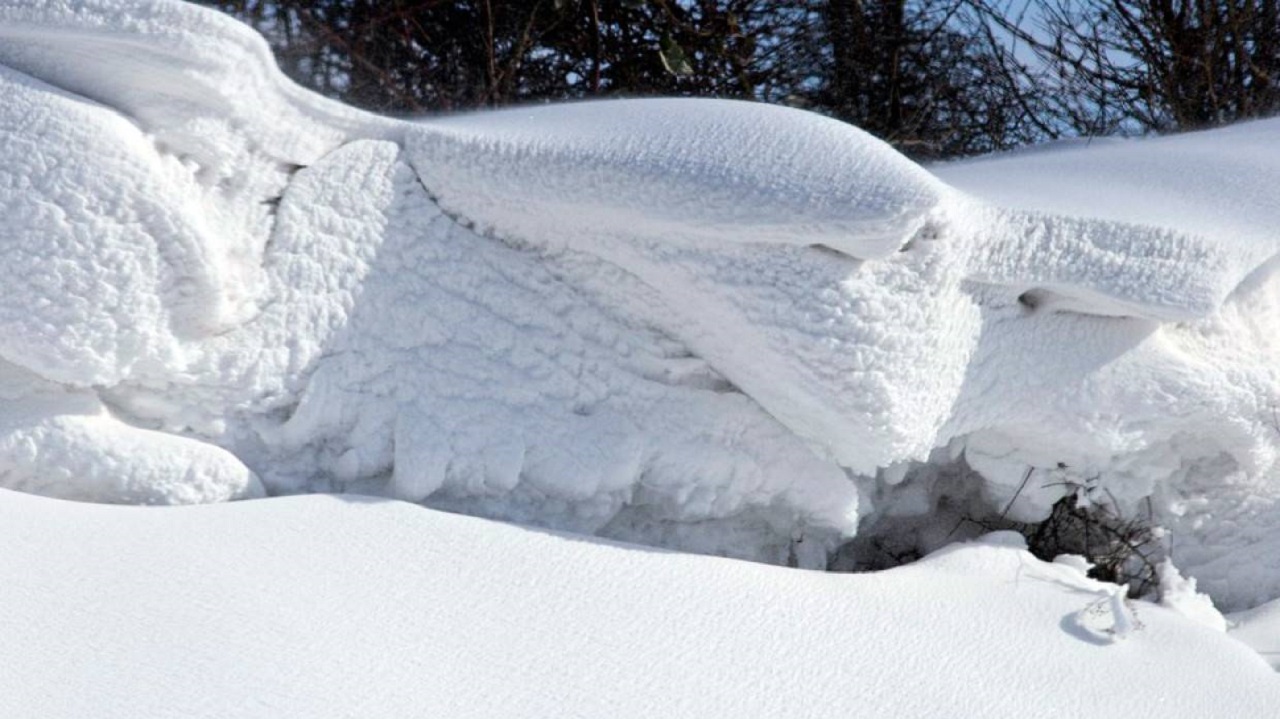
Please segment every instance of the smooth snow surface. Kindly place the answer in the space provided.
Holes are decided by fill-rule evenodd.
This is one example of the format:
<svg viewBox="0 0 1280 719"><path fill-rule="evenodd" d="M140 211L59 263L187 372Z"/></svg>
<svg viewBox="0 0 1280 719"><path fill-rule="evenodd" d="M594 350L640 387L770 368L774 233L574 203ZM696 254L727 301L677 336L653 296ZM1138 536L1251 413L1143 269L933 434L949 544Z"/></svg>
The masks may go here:
<svg viewBox="0 0 1280 719"><path fill-rule="evenodd" d="M0 714L10 719L185 717L323 718L356 716L533 717L1117 717L1269 719L1280 713L1280 678L1249 648L1153 604L1126 603L1070 566L1041 563L1002 536L952 548L914 565L871 575L828 574L602 543L377 500L299 497L209 507L115 509L0 492L0 575L17 578L0 595Z"/></svg>
<svg viewBox="0 0 1280 719"><path fill-rule="evenodd" d="M1280 184L1280 164L1276 160L1280 126L1273 120L1244 123L1226 128L1160 138L1137 140L1107 139L1061 148L1050 146L932 167L933 172L950 184L1002 206L1171 228L1232 246L1232 251L1264 261L1280 250L1280 237L1274 229L1280 201L1273 189Z"/></svg>
<svg viewBox="0 0 1280 719"><path fill-rule="evenodd" d="M728 102L676 100L587 104L408 122L371 116L314 96L281 76L260 36L216 12L166 0L0 1L0 466L0 485L65 498L127 503L192 503L321 490L398 497L440 508L679 549L818 568L857 531L911 525L925 548L942 543L933 518L997 513L1032 522L1071 491L1129 514L1150 509L1170 529L1178 566L1225 608L1241 609L1280 595L1280 506L1275 467L1280 441L1280 280L1276 276L1280 120L1176 138L1023 154L925 171L859 130L799 111Z"/></svg>
<svg viewBox="0 0 1280 719"><path fill-rule="evenodd" d="M423 182L446 211L475 220L497 235L544 244L592 248L604 237L623 237L676 243L702 241L826 245L855 257L881 258L899 250L921 228L944 188L928 173L868 135L839 122L768 105L720 101L663 99L579 104L502 111L425 122L426 131L409 135L409 153Z"/></svg>
<svg viewBox="0 0 1280 719"><path fill-rule="evenodd" d="M1231 615L1229 632L1232 637L1250 646L1269 662L1274 669L1280 672L1280 600L1275 600L1246 611Z"/></svg>

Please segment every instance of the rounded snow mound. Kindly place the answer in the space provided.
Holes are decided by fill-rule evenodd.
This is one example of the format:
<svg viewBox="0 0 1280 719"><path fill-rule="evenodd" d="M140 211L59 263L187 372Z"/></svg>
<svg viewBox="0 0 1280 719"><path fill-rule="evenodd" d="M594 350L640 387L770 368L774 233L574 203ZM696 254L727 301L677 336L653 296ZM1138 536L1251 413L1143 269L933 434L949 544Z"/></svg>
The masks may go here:
<svg viewBox="0 0 1280 719"><path fill-rule="evenodd" d="M424 184L445 211L470 219L489 232L525 242L564 246L594 246L603 237L624 237L634 240L732 242L825 245L855 257L882 257L897 251L922 227L944 188L935 178L870 135L829 118L768 105L720 100L656 99L586 103L508 110L425 121L406 138L409 155Z"/></svg>

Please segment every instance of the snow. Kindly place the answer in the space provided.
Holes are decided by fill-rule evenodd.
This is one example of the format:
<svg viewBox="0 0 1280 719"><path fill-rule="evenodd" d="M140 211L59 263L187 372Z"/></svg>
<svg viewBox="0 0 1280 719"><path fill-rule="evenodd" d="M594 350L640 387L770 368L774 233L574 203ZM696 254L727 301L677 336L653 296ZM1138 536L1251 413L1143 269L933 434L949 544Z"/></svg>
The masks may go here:
<svg viewBox="0 0 1280 719"><path fill-rule="evenodd" d="M281 76L260 36L214 11L167 0L0 1L0 424L0 487L57 498L121 504L208 504L273 495L332 493L210 507L147 509L78 505L0 491L6 590L0 707L43 716L98 714L294 715L525 713L728 715L814 713L1074 714L1275 716L1277 688L1265 665L1230 635L1270 652L1275 623L1234 612L1280 597L1280 365L1280 279L1276 275L1280 120L1150 141L1096 142L921 169L860 130L804 112L725 101L618 101L411 120L379 118L314 96ZM819 568L888 542L911 556L973 534L964 519L1038 520L1069 493L1083 503L1153 520L1168 531L1160 605L1128 601L1120 588L1084 579L1081 558L1038 563L1008 534L948 549L893 572L838 577L727 560Z"/></svg>
<svg viewBox="0 0 1280 719"><path fill-rule="evenodd" d="M1276 670L1280 672L1280 601L1271 601L1249 610L1229 615L1229 630L1230 636L1253 648Z"/></svg>
<svg viewBox="0 0 1280 719"><path fill-rule="evenodd" d="M1274 462L1278 432L1275 358L1280 294L1275 268L1280 242L1273 219L1280 214L1280 201L1271 190L1280 179L1280 122L1269 119L1216 130L1145 140L1116 140L946 164L931 168L946 182L981 200L1025 211L1061 213L1172 228L1229 261L1218 266L1232 269L1219 286L1231 289L1215 310L1198 319L1150 327L1146 339L1131 332L1131 346L1107 360L1114 387L1107 401L1088 400L1098 415L1125 415L1120 423L1096 417L1096 431L1167 436L1163 441L1138 440L1148 446L1130 460L1148 463L1151 487L1102 483L1129 496L1151 491L1156 521L1168 528L1176 564L1225 609L1243 609L1280 596L1280 573L1274 560L1280 517ZM988 454L999 457L1028 442L1002 434ZM1004 484L1008 486L1021 468L1006 465ZM1208 276L1206 265L1197 261L1186 268ZM970 440L971 463L984 463ZM1159 406L1164 416L1138 417ZM1165 380L1152 380L1161 372L1172 372Z"/></svg>
<svg viewBox="0 0 1280 719"><path fill-rule="evenodd" d="M414 128L333 106L285 82L270 65L242 83L241 68L263 66L262 40L217 14L171 3L89 3L37 11L24 2L4 7L5 92L16 100L5 107L5 192L7 265L21 281L5 283L1 357L12 366L14 393L61 392L106 411L71 441L42 439L71 420L15 413L11 423L21 443L36 437L45 464L68 464L65 447L103 445L103 452L77 451L79 472L38 480L10 471L2 484L68 498L151 503L200 502L261 494L257 478L272 492L357 489L552 526L691 549L814 566L857 525L857 490L838 467L824 460L665 332L632 310L591 303L536 256L474 234L439 212L392 139ZM117 436L147 430L168 432L162 458L107 451ZM92 65L66 63L67 44L96 58ZM16 441L8 466L28 466ZM59 248L57 270L44 260L50 245Z"/></svg>
<svg viewBox="0 0 1280 719"><path fill-rule="evenodd" d="M824 552L881 517L875 502L930 513L917 482L902 486L916 501L897 501L877 477L886 469L961 458L983 476L986 504L1034 520L1072 485L1114 494L1126 506L1201 479L1185 466L1226 467L1265 487L1276 452L1272 318L1279 316L1266 243L1239 240L1265 234L1264 212L1242 211L1228 227L1164 221L1160 207L1204 205L1217 217L1238 186L1203 180L1235 173L1266 187L1265 123L1222 132L1212 171L1152 194L1150 176L1189 177L1168 163L1200 161L1204 135L1140 143L1035 153L938 169L950 187L858 130L807 113L731 102L658 101L585 104L410 122L373 117L318 98L287 82L269 62L262 38L215 13L175 3L94 1L40 7L10 2L2 7L4 112L5 259L12 278L0 296L1 354L16 396L66 393L96 413L93 422L15 412L7 467L30 466L17 446L34 437L51 466L75 453L77 477L49 480L11 469L3 483L67 498L160 503L214 501L269 492L356 491L399 497L450 509L668 546L784 563L804 536L803 564L821 566ZM1092 187L1083 173L1137 173L1098 207L1056 184L1042 204L1019 199L1040 175ZM1280 594L1280 580L1217 581L1194 556L1192 570L1213 595L1238 607ZM105 449L148 430L169 434L163 461Z"/></svg>
<svg viewBox="0 0 1280 719"><path fill-rule="evenodd" d="M1230 246L1231 251L1261 262L1280 250L1280 239L1274 231L1274 220L1280 201L1270 189L1280 182L1280 166L1274 161L1280 126L1275 120L1261 120L1218 129L1150 139L1108 139L939 165L930 169L945 182L1000 206L1068 215L1090 217L1154 227L1170 228Z"/></svg>
<svg viewBox="0 0 1280 719"><path fill-rule="evenodd" d="M1218 631L1226 631L1229 626L1225 617L1217 610L1209 596L1197 591L1196 579L1183 577L1170 560L1166 559L1160 569L1160 604L1176 611L1193 620Z"/></svg>
<svg viewBox="0 0 1280 719"><path fill-rule="evenodd" d="M592 248L605 236L672 242L740 242L828 246L858 258L883 258L899 250L924 224L943 188L933 177L877 139L836 120L762 104L684 99L660 99L575 104L511 110L425 121L407 138L409 156L424 184L444 210L477 223L494 234L542 244Z"/></svg>
<svg viewBox="0 0 1280 719"><path fill-rule="evenodd" d="M24 578L0 594L0 712L7 717L114 717L567 716L908 716L1271 717L1280 709L1280 682L1258 655L1227 637L1158 606L1112 599L1112 590L1069 567L1039 562L1001 537L954 547L915 565L865 576L825 574L600 542L423 509L399 502L313 496L184 508L117 508L76 504L4 493L0 518L7 540L0 575ZM1120 641L1077 626L1075 617L1101 600L1106 613L1093 617L1110 629L1116 600L1132 624Z"/></svg>

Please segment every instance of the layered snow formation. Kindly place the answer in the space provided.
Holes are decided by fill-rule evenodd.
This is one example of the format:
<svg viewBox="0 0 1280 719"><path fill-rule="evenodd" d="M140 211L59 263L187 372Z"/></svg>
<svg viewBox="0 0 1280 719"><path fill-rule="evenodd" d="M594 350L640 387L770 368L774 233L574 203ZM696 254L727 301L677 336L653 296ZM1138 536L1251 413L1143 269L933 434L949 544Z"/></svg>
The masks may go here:
<svg viewBox="0 0 1280 719"><path fill-rule="evenodd" d="M0 712L7 719L133 719L140 717L323 719L343 717L702 717L709 718L835 716L1181 718L1271 719L1280 713L1280 678L1248 647L1160 606L1126 601L1070 564L1040 562L1000 534L951 548L910 566L859 575L811 572L605 543L380 500L310 496L160 510L64 503L0 490L0 576L15 578L0 595Z"/></svg>
<svg viewBox="0 0 1280 719"><path fill-rule="evenodd" d="M453 510L677 548L815 567L860 528L937 517L941 507L981 507L1031 521L1077 488L1134 511L1148 500L1177 536L1176 561L1226 606L1246 606L1280 594L1280 489L1274 479L1280 417L1280 281L1276 275L1280 121L1162 140L1065 149L924 170L855 128L799 111L721 101L649 100L534 108L412 122L373 117L309 94L279 74L261 37L215 12L164 0L0 1L0 362L0 485L54 496L114 502L185 503L317 490L382 494Z"/></svg>
<svg viewBox="0 0 1280 719"><path fill-rule="evenodd" d="M985 201L1032 212L1096 216L1110 222L1175 227L1249 272L1222 274L1222 288L1235 283L1228 295L1202 316L1161 324L1131 335L1131 346L1114 356L1101 355L1082 386L1092 393L1073 397L1066 387L1051 396L1028 394L1027 400L1093 411L1094 445L1110 449L1111 457L1085 474L1091 491L1108 491L1132 499L1151 491L1150 504L1132 512L1154 511L1154 522L1168 528L1173 558L1224 608L1244 608L1280 595L1280 489L1275 454L1280 435L1280 397L1277 393L1280 351L1280 285L1276 217L1280 215L1280 122L1270 119L1217 130L1146 140L1115 140L1044 148L932 168L939 177ZM979 442L991 443L986 457L997 456L1061 428L1049 415L1041 428L1005 427L968 438L966 453L970 464L990 477L999 472L986 463ZM1078 480L1082 473L1035 470L1049 481ZM1005 466L1006 483L1012 483L1016 468ZM1049 363L1034 372L1053 374L1056 364ZM1085 362L1085 355L1077 352L1074 362ZM1210 268L1187 268L1208 275Z"/></svg>

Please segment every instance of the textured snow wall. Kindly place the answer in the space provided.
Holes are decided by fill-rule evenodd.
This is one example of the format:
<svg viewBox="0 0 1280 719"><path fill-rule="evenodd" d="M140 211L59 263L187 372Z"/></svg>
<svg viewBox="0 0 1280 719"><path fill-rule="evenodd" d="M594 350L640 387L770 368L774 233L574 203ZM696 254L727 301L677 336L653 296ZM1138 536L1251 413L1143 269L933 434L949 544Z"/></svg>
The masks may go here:
<svg viewBox="0 0 1280 719"><path fill-rule="evenodd" d="M177 2L101 0L45 4L0 0L0 272L0 483L60 497L127 502L195 502L303 491L355 491L400 497L450 509L681 548L814 566L859 527L890 516L929 515L952 481L941 467L961 460L980 475L978 500L1033 520L1073 486L1108 492L1127 507L1153 495L1186 544L1178 563L1229 604L1280 595L1280 576L1241 577L1234 567L1263 548L1260 529L1279 524L1271 478L1279 432L1275 348L1280 294L1270 263L1277 251L1275 180L1280 124L940 168L943 181L857 129L800 111L721 101L660 100L571 105L410 122L368 116L307 93L279 74L261 37L217 13ZM1075 175L1035 163L1074 156ZM1227 525L1216 522L1222 507L1242 507Z"/></svg>

